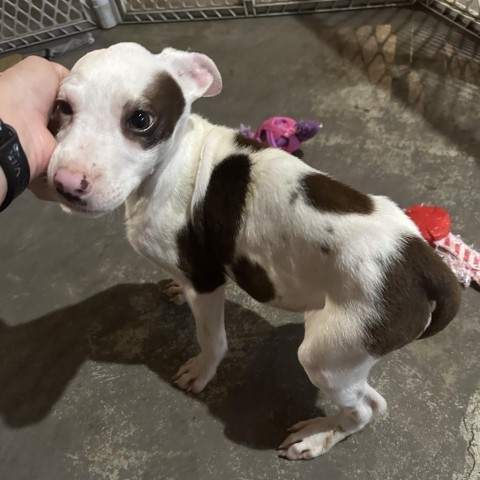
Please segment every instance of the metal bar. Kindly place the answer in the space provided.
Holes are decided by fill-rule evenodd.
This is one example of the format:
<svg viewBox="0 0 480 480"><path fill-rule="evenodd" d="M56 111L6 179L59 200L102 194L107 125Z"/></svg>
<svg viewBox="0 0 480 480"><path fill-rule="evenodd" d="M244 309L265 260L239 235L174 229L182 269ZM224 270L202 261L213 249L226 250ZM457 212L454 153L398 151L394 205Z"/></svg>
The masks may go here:
<svg viewBox="0 0 480 480"><path fill-rule="evenodd" d="M480 0L387 0L383 2L375 0L216 0L112 0L125 15L122 24L194 21L217 19L275 16L370 9L406 6L416 3L453 23L469 33L480 37ZM91 30L96 27L92 10L89 0L40 0L23 3L16 0L0 0L4 6L0 12L0 53Z"/></svg>
<svg viewBox="0 0 480 480"><path fill-rule="evenodd" d="M439 10L436 4L438 2L432 2L429 4L423 4L423 7L427 9L437 15L440 16L463 30L464 31L480 39L480 23L472 18L468 16L466 16L463 12L459 12L452 9Z"/></svg>
<svg viewBox="0 0 480 480"><path fill-rule="evenodd" d="M324 1L320 3L316 0L301 3L297 2L286 2L255 4L255 16L281 15L284 14L305 14L318 12L337 11L341 11L386 8L412 5L411 0L399 0L401 1L392 0L382 4L372 4L370 0L368 7L366 4L339 6L329 6L323 7L322 4L330 4L334 1ZM145 17L148 22L155 23L159 21L155 16L173 12L166 10L146 13L140 12L128 12L122 23L132 23L143 22ZM231 14L235 10L230 7L217 7L214 9L208 9L219 18L226 18L219 13L221 12L228 12ZM194 12L202 12L206 9L196 8L191 8L181 13ZM246 16L243 8L237 10L244 15L235 14L237 17ZM314 5L313 9L306 9L305 5ZM273 10L274 7L283 9L279 12ZM289 7L295 7L287 10L283 10Z"/></svg>

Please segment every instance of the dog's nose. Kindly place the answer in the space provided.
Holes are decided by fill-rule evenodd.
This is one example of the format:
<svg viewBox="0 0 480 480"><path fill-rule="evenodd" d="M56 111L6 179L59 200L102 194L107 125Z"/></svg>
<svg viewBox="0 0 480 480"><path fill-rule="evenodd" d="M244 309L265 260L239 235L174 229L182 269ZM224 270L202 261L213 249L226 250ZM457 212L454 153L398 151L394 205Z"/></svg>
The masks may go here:
<svg viewBox="0 0 480 480"><path fill-rule="evenodd" d="M86 197L91 192L92 188L91 182L86 177L86 176L76 172L73 172L64 168L60 168L54 176L54 183L58 192L64 196L68 195L74 198L71 199L81 199Z"/></svg>

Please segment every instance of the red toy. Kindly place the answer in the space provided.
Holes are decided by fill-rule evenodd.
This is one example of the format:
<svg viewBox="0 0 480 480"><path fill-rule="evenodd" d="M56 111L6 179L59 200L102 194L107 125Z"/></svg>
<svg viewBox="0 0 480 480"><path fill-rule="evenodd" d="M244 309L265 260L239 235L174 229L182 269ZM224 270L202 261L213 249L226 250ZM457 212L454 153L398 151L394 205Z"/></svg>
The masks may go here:
<svg viewBox="0 0 480 480"><path fill-rule="evenodd" d="M440 207L416 205L406 209L406 214L414 221L423 237L434 247L442 258L450 267L461 283L467 288L473 280L480 287L480 253L467 246L459 237L452 234L450 230L451 223L450 216L447 211Z"/></svg>

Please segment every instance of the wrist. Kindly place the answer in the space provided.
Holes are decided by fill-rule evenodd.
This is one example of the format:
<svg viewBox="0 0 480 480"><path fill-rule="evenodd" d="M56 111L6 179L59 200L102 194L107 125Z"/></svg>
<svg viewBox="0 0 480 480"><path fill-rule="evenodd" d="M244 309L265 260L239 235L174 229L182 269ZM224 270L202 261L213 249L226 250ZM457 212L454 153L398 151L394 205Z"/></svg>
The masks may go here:
<svg viewBox="0 0 480 480"><path fill-rule="evenodd" d="M2 204L5 199L7 193L8 187L7 180L2 168L0 166L0 205Z"/></svg>
<svg viewBox="0 0 480 480"><path fill-rule="evenodd" d="M30 180L30 168L24 151L20 143L19 138L15 130L9 125L0 120L0 166L3 178L0 187L0 195L3 199L0 203L0 212L7 208L13 200L27 188Z"/></svg>
<svg viewBox="0 0 480 480"><path fill-rule="evenodd" d="M22 147L26 156L30 169L30 174L32 181L40 173L37 168L38 163L35 152L38 151L34 146L34 140L29 132L27 119L22 118L22 114L13 112L11 109L5 108L7 109L0 109L0 120L4 123L14 128L17 134L20 144Z"/></svg>

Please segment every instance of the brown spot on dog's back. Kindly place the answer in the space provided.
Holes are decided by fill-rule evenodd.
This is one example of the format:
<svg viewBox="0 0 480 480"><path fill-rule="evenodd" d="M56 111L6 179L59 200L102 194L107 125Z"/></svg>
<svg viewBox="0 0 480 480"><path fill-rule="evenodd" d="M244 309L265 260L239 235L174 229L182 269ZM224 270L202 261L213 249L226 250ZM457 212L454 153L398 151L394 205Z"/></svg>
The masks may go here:
<svg viewBox="0 0 480 480"><path fill-rule="evenodd" d="M270 147L268 145L260 142L255 139L248 138L240 133L235 134L235 146L242 148L249 148L255 152L265 149Z"/></svg>
<svg viewBox="0 0 480 480"><path fill-rule="evenodd" d="M123 134L128 138L139 143L146 149L153 147L161 142L170 138L174 131L177 123L183 112L185 107L185 100L179 84L168 74L163 72L157 75L143 93L142 97L137 100L129 101L123 108L121 119L121 123ZM154 117L154 122L152 126L144 131L138 131L130 127L128 121L131 116L137 110L143 110L150 114Z"/></svg>
<svg viewBox="0 0 480 480"><path fill-rule="evenodd" d="M205 196L204 207L204 220L206 228L207 243L212 245L219 259L223 265L230 264L233 258L236 240L240 227L251 177L250 178L251 163L248 155L236 154L228 157L214 168Z"/></svg>
<svg viewBox="0 0 480 480"><path fill-rule="evenodd" d="M198 293L207 293L212 292L217 288L225 283L225 276L222 266L214 257L212 253L198 236L193 227L193 225L190 221L177 235L177 244L179 253L178 262L178 267L190 280Z"/></svg>
<svg viewBox="0 0 480 480"><path fill-rule="evenodd" d="M232 270L235 276L235 279L239 286L259 302L269 302L275 298L275 289L266 272L259 264L252 262L247 257L240 257L232 266Z"/></svg>
<svg viewBox="0 0 480 480"><path fill-rule="evenodd" d="M250 181L250 158L246 155L237 154L229 156L217 165L213 170L203 203L196 208L193 221L181 230L177 238L179 250L179 268L191 279L194 286L199 292L205 292L212 291L224 282L224 266L232 263L234 254L236 241L241 223Z"/></svg>
<svg viewBox="0 0 480 480"><path fill-rule="evenodd" d="M367 351L373 355L378 356L384 355L405 345L418 338L430 336L444 328L453 319L457 312L460 304L461 289L455 277L436 252L418 237L406 237L402 249L398 257L389 264L385 264L384 282L378 306L379 318L374 319L366 326L368 337L366 344ZM436 305L431 318L431 322L427 328L430 312L430 304L435 301Z"/></svg>
<svg viewBox="0 0 480 480"><path fill-rule="evenodd" d="M305 176L301 181L302 190L307 204L321 211L333 212L342 214L345 213L370 214L373 212L373 204L372 200L369 196L354 189L325 175L318 173L313 173Z"/></svg>

